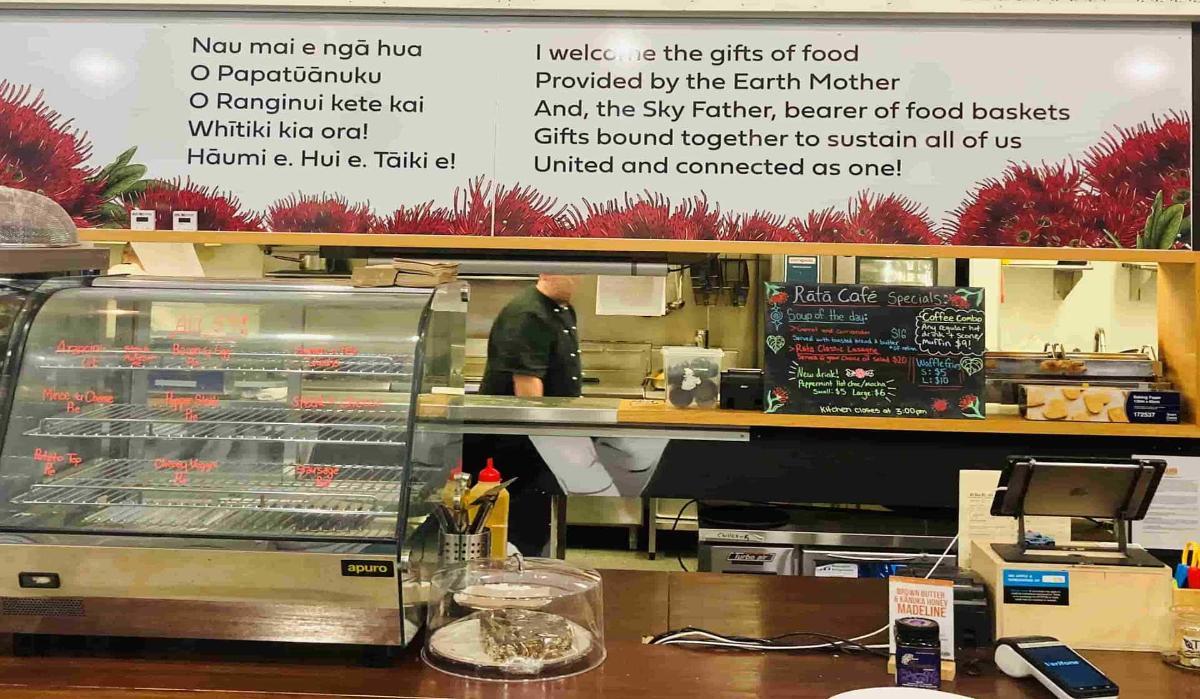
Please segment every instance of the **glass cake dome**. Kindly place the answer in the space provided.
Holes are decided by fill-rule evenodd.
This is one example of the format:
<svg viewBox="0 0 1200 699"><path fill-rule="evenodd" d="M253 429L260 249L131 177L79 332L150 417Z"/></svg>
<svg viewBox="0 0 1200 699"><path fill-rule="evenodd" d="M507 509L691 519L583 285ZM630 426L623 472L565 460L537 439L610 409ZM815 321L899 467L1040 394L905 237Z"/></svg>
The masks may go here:
<svg viewBox="0 0 1200 699"><path fill-rule="evenodd" d="M453 675L475 679L522 681L558 678L578 674L597 667L605 658L601 578L597 572L569 565L559 560L514 556L504 560L479 559L443 568L433 575L423 659L432 667Z"/></svg>
<svg viewBox="0 0 1200 699"><path fill-rule="evenodd" d="M36 192L0 186L0 247L62 247L78 245L78 235L73 221L64 209L51 199Z"/></svg>

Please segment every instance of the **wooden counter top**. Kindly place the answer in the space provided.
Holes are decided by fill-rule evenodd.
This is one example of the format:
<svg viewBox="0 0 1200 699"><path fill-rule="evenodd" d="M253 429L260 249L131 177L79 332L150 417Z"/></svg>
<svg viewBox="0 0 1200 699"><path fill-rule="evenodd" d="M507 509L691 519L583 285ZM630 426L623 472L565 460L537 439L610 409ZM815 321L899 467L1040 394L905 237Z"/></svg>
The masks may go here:
<svg viewBox="0 0 1200 699"><path fill-rule="evenodd" d="M884 581L768 577L624 571L604 571L608 660L595 671L556 682L503 685L461 680L424 667L414 649L408 649L392 668L357 667L346 653L316 646L249 647L238 644L154 642L135 652L95 651L57 652L49 657L28 658L0 657L0 699L189 699L294 699L320 697L637 697L796 697L826 699L842 691L889 684L883 659L845 654L775 655L719 652L641 644L640 636L689 625L737 634L770 635L806 629L850 636L876 629L886 621ZM1200 699L1200 675L1167 667L1152 653L1084 652L1122 687L1122 696L1132 699ZM946 684L945 690L978 698L1046 697L1035 683L1014 681L985 666L981 675L973 678L960 671L960 681Z"/></svg>
<svg viewBox="0 0 1200 699"><path fill-rule="evenodd" d="M661 400L622 400L617 412L617 424L696 427L701 428L735 428L758 427L919 431L934 429L941 432L1150 437L1200 438L1200 426L1193 424L1172 425L1035 421L1015 415L993 415L984 420L929 420L925 419L816 415L771 414L747 410L701 409L677 409L669 407Z"/></svg>

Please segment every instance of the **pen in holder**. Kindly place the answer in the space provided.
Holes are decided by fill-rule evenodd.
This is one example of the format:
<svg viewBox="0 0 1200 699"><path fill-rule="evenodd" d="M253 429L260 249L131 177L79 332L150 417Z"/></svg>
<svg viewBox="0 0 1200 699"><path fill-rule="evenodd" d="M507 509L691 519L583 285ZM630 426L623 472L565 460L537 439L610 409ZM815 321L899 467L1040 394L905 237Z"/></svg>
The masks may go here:
<svg viewBox="0 0 1200 699"><path fill-rule="evenodd" d="M470 533L460 534L440 532L439 560L444 564L457 563L489 557L490 547L490 532L486 529L477 533Z"/></svg>

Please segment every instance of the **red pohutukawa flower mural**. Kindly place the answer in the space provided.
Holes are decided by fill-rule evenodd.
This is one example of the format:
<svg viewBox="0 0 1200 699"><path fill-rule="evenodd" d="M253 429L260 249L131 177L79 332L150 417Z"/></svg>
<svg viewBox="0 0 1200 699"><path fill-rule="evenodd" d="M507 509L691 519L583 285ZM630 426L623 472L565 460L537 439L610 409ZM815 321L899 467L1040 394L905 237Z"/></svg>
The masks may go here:
<svg viewBox="0 0 1200 699"><path fill-rule="evenodd" d="M401 207L386 218L376 220L371 232L377 233L398 234L451 235L457 233L454 224L453 214L449 209L435 206L433 201L411 207Z"/></svg>
<svg viewBox="0 0 1200 699"><path fill-rule="evenodd" d="M1075 163L1037 166L1012 163L999 179L984 181L957 211L951 225L951 243L959 245L1058 246L1079 245L1094 239L1088 223L1082 188L1083 174Z"/></svg>
<svg viewBox="0 0 1200 699"><path fill-rule="evenodd" d="M1115 246L1131 248L1138 246L1138 237L1144 230L1146 219L1151 207L1151 200L1139 196L1130 189L1123 187L1115 193L1083 197L1081 203L1082 213L1085 230L1077 242L1080 247L1111 247ZM1075 245L1074 239L1070 244Z"/></svg>
<svg viewBox="0 0 1200 699"><path fill-rule="evenodd" d="M794 218L789 222L789 227L799 241L806 242L837 242L842 240L848 228L848 222L844 213L837 211L832 207L822 210L809 212L804 219Z"/></svg>
<svg viewBox="0 0 1200 699"><path fill-rule="evenodd" d="M935 226L924 206L896 193L862 191L842 209L832 207L789 218L770 211L724 212L703 193L676 201L650 191L604 202L567 205L529 185L504 186L480 175L454 191L449 209L430 202L400 207L378 219L367 203L350 203L343 195L292 195L271 205L265 214L244 211L234 196L189 180L184 184L146 179L147 166L132 162L137 147L128 148L103 168L87 165L92 149L85 136L29 88L0 80L0 185L40 192L60 203L79 226L127 226L131 208L155 209L159 228L169 228L174 210L196 210L199 228L214 230L261 230L265 226L272 231L623 238L942 245L1119 247L1167 248L1191 245L1191 115L1174 111L1133 126L1116 127L1076 160L1041 164L1011 163L998 175L978 182L942 226Z"/></svg>
<svg viewBox="0 0 1200 699"><path fill-rule="evenodd" d="M325 195L313 196L295 194L271 204L267 214L267 221L271 231L284 232L366 233L371 230L375 220L368 203L351 204L341 195Z"/></svg>
<svg viewBox="0 0 1200 699"><path fill-rule="evenodd" d="M874 195L863 191L851 203L847 218L846 230L842 238L842 242L869 243L887 243L938 245L946 242L935 233L927 209L904 197L896 195Z"/></svg>
<svg viewBox="0 0 1200 699"><path fill-rule="evenodd" d="M596 204L585 201L585 212L575 211L570 229L572 234L582 237L639 238L685 240L723 240L722 232L727 226L718 207L709 204L705 195L685 199L673 206L667 197L648 192L635 198L627 196L623 203L617 200Z"/></svg>
<svg viewBox="0 0 1200 699"><path fill-rule="evenodd" d="M465 188L456 190L452 212L453 232L462 235L488 235L493 233L497 235L535 237L564 236L566 220L565 207L558 206L555 198L541 193L531 187L497 185L481 176L470 181Z"/></svg>
<svg viewBox="0 0 1200 699"><path fill-rule="evenodd" d="M574 211L570 229L574 235L581 237L602 238L666 238L672 225L671 208L665 197L627 197L623 204L616 200L600 203L584 202L585 212Z"/></svg>
<svg viewBox="0 0 1200 699"><path fill-rule="evenodd" d="M1118 128L1115 133L1108 133L1099 144L1088 150L1084 164L1089 184L1099 193L1117 197L1123 190L1129 190L1139 199L1151 200L1162 190L1166 204L1190 203L1191 189L1190 173L1191 121L1189 116L1177 113L1171 113L1164 118L1154 117L1150 123L1141 123L1131 128Z"/></svg>
<svg viewBox="0 0 1200 699"><path fill-rule="evenodd" d="M789 228L784 216L757 211L750 214L736 215L726 215L721 235L722 239L745 241L787 242L796 242L798 239L794 231Z"/></svg>
<svg viewBox="0 0 1200 699"><path fill-rule="evenodd" d="M87 225L85 216L99 208L102 203L103 184L92 180L98 171L85 165L91 154L91 146L85 141L85 136L71 126L72 121L64 118L45 103L41 92L31 96L31 88L0 81L0 185L39 192L55 201L76 219L77 225Z"/></svg>
<svg viewBox="0 0 1200 699"><path fill-rule="evenodd" d="M518 185L511 188L497 186L494 199L495 235L546 237L562 236L565 231L565 207L557 205L557 200L553 197L542 194L532 187L522 187Z"/></svg>
<svg viewBox="0 0 1200 699"><path fill-rule="evenodd" d="M199 230L219 231L259 231L263 229L262 216L256 213L243 211L237 197L219 191L215 188L204 187L189 181L181 185L178 181L168 182L157 181L149 183L142 192L126 205L127 212L133 209L148 209L156 211L156 225L160 228L169 228L172 224L173 211L195 211L197 215L197 226Z"/></svg>

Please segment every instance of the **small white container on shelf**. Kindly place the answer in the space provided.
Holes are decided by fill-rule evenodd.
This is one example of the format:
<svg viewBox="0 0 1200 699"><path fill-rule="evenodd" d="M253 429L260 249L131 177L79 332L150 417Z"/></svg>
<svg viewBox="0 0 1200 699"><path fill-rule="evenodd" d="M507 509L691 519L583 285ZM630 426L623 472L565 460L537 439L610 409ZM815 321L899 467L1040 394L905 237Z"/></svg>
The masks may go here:
<svg viewBox="0 0 1200 699"><path fill-rule="evenodd" d="M675 347L663 346L662 353L667 406L678 408L714 408L719 406L721 366L724 352L720 349L680 346Z"/></svg>
<svg viewBox="0 0 1200 699"><path fill-rule="evenodd" d="M602 588L599 573L557 560L514 556L505 560L479 559L444 567L433 574L427 618L428 626L422 656L426 663L442 672L466 678L502 681L530 681L572 676L597 667L605 658Z"/></svg>

